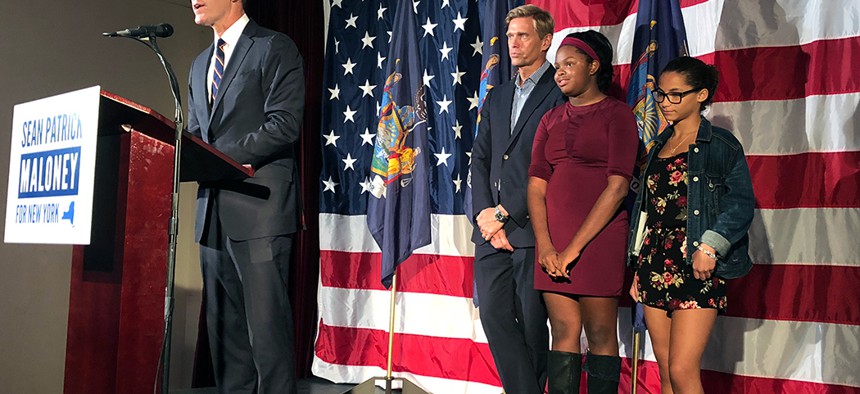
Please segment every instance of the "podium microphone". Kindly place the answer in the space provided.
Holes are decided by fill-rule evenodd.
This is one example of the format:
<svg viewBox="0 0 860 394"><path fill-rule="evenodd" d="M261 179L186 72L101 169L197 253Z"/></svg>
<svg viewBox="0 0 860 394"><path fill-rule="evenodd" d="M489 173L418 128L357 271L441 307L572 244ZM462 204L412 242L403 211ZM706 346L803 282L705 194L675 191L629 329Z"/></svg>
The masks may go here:
<svg viewBox="0 0 860 394"><path fill-rule="evenodd" d="M152 36L165 38L171 36L174 31L172 25L165 23L155 25L147 25L121 30L114 32L108 32L102 33L103 36L112 37L123 37L138 38Z"/></svg>

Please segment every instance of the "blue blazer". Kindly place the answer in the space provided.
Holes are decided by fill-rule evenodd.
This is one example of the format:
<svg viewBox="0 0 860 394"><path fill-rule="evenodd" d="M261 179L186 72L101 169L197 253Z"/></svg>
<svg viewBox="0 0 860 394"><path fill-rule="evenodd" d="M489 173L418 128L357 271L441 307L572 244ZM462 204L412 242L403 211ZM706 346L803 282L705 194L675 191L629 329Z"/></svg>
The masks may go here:
<svg viewBox="0 0 860 394"><path fill-rule="evenodd" d="M206 213L214 201L223 231L233 240L244 240L293 233L299 227L300 206L296 163L297 153L296 144L300 135L303 116L305 89L302 58L294 42L285 35L259 26L251 20L242 33L226 67L217 96L210 107L207 97L207 75L214 48L214 43L199 55L192 64L189 79L189 100L188 131L242 164L249 164L255 169L255 176L244 180L201 183L198 190L197 207L196 241L200 240L204 226L212 216Z"/></svg>
<svg viewBox="0 0 860 394"><path fill-rule="evenodd" d="M526 198L527 194L528 174L534 137L541 119L548 110L564 102L566 99L554 82L555 68L549 67L537 83L525 103L515 126L511 128L511 117L515 87L515 78L493 88L487 95L480 114L481 118L473 148L470 174L471 178L473 211L470 213L474 219L483 209L502 204L509 213L510 217L504 228L509 241L513 247L531 247L535 246L534 233L529 219ZM485 242L476 226L473 232L473 242L479 245Z"/></svg>

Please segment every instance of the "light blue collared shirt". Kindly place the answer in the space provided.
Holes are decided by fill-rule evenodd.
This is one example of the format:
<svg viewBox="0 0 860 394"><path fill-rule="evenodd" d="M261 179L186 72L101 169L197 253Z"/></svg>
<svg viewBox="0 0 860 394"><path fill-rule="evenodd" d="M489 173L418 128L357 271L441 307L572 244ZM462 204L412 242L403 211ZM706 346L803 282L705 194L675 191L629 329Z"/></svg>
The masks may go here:
<svg viewBox="0 0 860 394"><path fill-rule="evenodd" d="M524 81L522 81L519 72L516 74L515 87L511 117L511 128L510 133L512 134L524 105L537 83L542 77L545 72L549 69L550 65L548 61L544 60L543 64L530 76Z"/></svg>

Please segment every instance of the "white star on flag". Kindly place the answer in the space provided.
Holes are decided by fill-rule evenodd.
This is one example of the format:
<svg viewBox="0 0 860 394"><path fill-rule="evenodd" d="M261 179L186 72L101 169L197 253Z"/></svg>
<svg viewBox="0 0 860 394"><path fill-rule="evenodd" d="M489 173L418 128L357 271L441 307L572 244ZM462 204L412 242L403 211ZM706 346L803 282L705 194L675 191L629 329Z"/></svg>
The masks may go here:
<svg viewBox="0 0 860 394"><path fill-rule="evenodd" d="M462 180L460 175L458 172L456 179L453 180L453 182L455 186L455 192L458 193L461 191L461 186Z"/></svg>
<svg viewBox="0 0 860 394"><path fill-rule="evenodd" d="M451 74L454 80L453 81L453 86L455 86L458 84L462 84L462 82L461 77L467 73L465 72L461 72L459 71L459 67L458 64L455 68L455 72Z"/></svg>
<svg viewBox="0 0 860 394"><path fill-rule="evenodd" d="M453 102L447 99L447 95L444 95L442 101L438 101L436 102L440 107L440 114L444 112L448 114L448 106Z"/></svg>
<svg viewBox="0 0 860 394"><path fill-rule="evenodd" d="M421 25L424 30L424 35L421 37L425 37L428 34L435 37L433 30L438 24L434 24L431 22L429 16L425 25Z"/></svg>
<svg viewBox="0 0 860 394"><path fill-rule="evenodd" d="M446 153L444 146L441 151L441 153L435 153L436 159L437 157L437 162L436 166L441 166L439 165L445 164L447 167L447 160L453 155L449 153Z"/></svg>
<svg viewBox="0 0 860 394"><path fill-rule="evenodd" d="M366 133L358 135L361 137L362 141L362 145L367 144L372 146L374 145L373 140L376 135L375 133L370 133L368 128L365 128L365 132Z"/></svg>
<svg viewBox="0 0 860 394"><path fill-rule="evenodd" d="M369 95L374 98L373 93L373 89L378 85L370 85L368 80L367 79L365 85L359 87L363 92L362 97Z"/></svg>
<svg viewBox="0 0 860 394"><path fill-rule="evenodd" d="M385 59L387 59L387 57L380 56L382 55L379 52L377 56L378 68L382 69L382 64Z"/></svg>
<svg viewBox="0 0 860 394"><path fill-rule="evenodd" d="M358 16L354 16L353 14L350 14L350 18L347 19L345 29L349 28L350 27L357 28L356 23Z"/></svg>
<svg viewBox="0 0 860 394"><path fill-rule="evenodd" d="M361 187L361 194L363 194L371 191L372 186L372 182L370 180L367 176L363 182L358 182Z"/></svg>
<svg viewBox="0 0 860 394"><path fill-rule="evenodd" d="M478 54L482 54L482 48L483 44L479 37L476 36L476 40L475 43L469 45L474 49L473 56L474 56Z"/></svg>
<svg viewBox="0 0 860 394"><path fill-rule="evenodd" d="M378 11L377 9L378 20L380 20L384 19L384 13L387 9L388 8L384 8L380 2L380 5Z"/></svg>
<svg viewBox="0 0 860 394"><path fill-rule="evenodd" d="M475 91L473 97L467 97L467 99L470 103L469 110L479 107L480 99L477 92L478 91Z"/></svg>
<svg viewBox="0 0 860 394"><path fill-rule="evenodd" d="M335 187L340 184L338 183L333 181L332 177L330 176L327 181L323 181L323 182L325 186L324 192L329 191L333 193L335 193Z"/></svg>
<svg viewBox="0 0 860 394"><path fill-rule="evenodd" d="M455 139L460 139L461 137L461 133L462 125L459 124L459 120L457 120L455 124L452 128L455 134Z"/></svg>
<svg viewBox="0 0 860 394"><path fill-rule="evenodd" d="M330 100L338 99L339 101L339 96L340 90L337 83L333 89L327 89L330 91L331 95Z"/></svg>
<svg viewBox="0 0 860 394"><path fill-rule="evenodd" d="M361 40L363 44L361 49L368 47L373 48L373 40L377 37L373 36L369 36L369 34L366 30L365 35Z"/></svg>
<svg viewBox="0 0 860 394"><path fill-rule="evenodd" d="M432 75L429 75L426 69L424 70L423 79L423 84L426 86L430 87L430 81L436 76Z"/></svg>
<svg viewBox="0 0 860 394"><path fill-rule="evenodd" d="M462 17L460 12L458 10L457 18L453 20L454 25L454 29L455 33L458 29L465 32L465 23L468 19L469 18L464 18Z"/></svg>
<svg viewBox="0 0 860 394"><path fill-rule="evenodd" d="M358 63L353 63L351 62L351 58L348 58L346 63L341 66L344 67L344 76L348 74L353 74L354 76L353 69L357 64Z"/></svg>
<svg viewBox="0 0 860 394"><path fill-rule="evenodd" d="M353 121L351 122L355 123L354 116L357 112L358 111L351 110L349 105L347 105L346 109L343 113L345 117L344 122L345 123L348 121Z"/></svg>
<svg viewBox="0 0 860 394"><path fill-rule="evenodd" d="M337 148L337 143L336 141L341 137L334 134L334 130L333 129L329 135L323 135L323 136L326 140L325 146L332 145Z"/></svg>
<svg viewBox="0 0 860 394"><path fill-rule="evenodd" d="M351 154L349 153L348 153L346 158L341 160L345 163L345 166L344 171L348 169L356 170L353 166L357 159L355 159L351 158Z"/></svg>
<svg viewBox="0 0 860 394"><path fill-rule="evenodd" d="M443 47L439 49L442 56L441 59L445 60L446 58L447 60L450 52L453 48L447 46L447 42L443 42Z"/></svg>

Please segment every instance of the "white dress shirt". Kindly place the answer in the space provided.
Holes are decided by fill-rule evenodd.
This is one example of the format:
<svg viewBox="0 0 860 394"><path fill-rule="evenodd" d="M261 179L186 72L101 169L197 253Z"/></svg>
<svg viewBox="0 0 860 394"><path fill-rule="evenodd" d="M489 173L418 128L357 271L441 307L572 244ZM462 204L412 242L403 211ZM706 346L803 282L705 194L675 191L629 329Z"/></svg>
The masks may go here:
<svg viewBox="0 0 860 394"><path fill-rule="evenodd" d="M216 60L217 44L219 38L224 40L225 44L224 49L224 70L226 70L232 54L241 35L241 34L250 20L246 14L244 14L219 37L215 34L213 47L216 47L210 60L209 68L207 74L207 90L210 102L211 104L212 96L212 86L214 69Z"/></svg>

